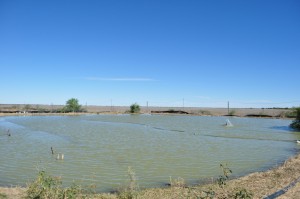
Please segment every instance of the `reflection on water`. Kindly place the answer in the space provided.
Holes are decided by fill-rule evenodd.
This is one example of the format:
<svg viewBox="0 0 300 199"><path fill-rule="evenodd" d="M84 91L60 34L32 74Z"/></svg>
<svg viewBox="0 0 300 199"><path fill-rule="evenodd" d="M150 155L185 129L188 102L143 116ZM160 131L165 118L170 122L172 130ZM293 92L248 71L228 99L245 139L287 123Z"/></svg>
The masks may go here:
<svg viewBox="0 0 300 199"><path fill-rule="evenodd" d="M126 182L128 165L132 167L137 176L140 187L151 187L160 186L168 182L170 175L174 178L181 177L192 183L202 179L220 175L219 164L227 162L235 175L241 175L251 172L268 168L290 157L299 146L294 141L300 138L299 133L293 132L288 127L290 120L243 118L229 118L234 125L231 129L223 126L228 118L223 117L137 115L91 115L87 116L50 116L18 117L4 117L0 119L0 185L23 185L35 178L39 170L46 170L50 175L61 176L64 183L69 186L72 182L84 185L97 184L97 191L108 191L119 187ZM57 160L57 153L64 154L64 160ZM6 131L10 129L11 136L7 136ZM50 153L52 146L55 154Z"/></svg>

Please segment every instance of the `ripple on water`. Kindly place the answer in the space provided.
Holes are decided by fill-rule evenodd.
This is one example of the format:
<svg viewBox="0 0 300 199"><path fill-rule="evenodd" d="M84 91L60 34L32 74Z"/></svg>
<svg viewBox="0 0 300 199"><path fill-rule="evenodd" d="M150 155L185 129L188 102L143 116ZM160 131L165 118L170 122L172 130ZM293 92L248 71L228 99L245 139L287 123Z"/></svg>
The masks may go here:
<svg viewBox="0 0 300 199"><path fill-rule="evenodd" d="M154 115L150 117L142 115L137 116L125 115L121 116L107 115L64 117L8 117L0 120L0 131L4 133L9 128L14 134L9 138L5 136L0 137L0 171L1 175L0 184L25 184L34 178L39 170L44 170L48 173L55 176L61 176L65 186L75 181L83 185L97 184L97 190L102 191L112 190L125 183L128 179L127 170L129 166L135 171L140 187L149 187L159 186L169 181L169 177L175 178L181 177L190 182L195 182L202 178L208 178L220 175L219 163L228 163L235 175L240 175L257 170L263 169L284 159L293 154L298 146L292 140L300 139L298 135L283 127L288 125L290 121L280 120L245 118L233 118L229 119L235 127L225 129L223 125L227 117L164 116ZM56 160L56 155L51 155L50 146L54 149L55 153L62 153L66 156L64 160Z"/></svg>

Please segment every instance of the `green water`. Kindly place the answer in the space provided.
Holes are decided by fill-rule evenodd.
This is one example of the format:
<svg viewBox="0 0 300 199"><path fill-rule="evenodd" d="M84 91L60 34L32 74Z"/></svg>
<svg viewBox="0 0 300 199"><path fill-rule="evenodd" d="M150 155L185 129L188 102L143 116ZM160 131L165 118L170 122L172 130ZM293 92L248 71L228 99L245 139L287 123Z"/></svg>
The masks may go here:
<svg viewBox="0 0 300 199"><path fill-rule="evenodd" d="M115 190L125 184L128 178L127 171L129 166L135 171L138 183L141 188L162 186L169 182L170 175L173 178L182 177L189 183L197 183L200 179L215 177L221 174L219 166L220 163L227 163L235 175L244 175L251 172L263 170L275 166L295 153L300 148L294 140L300 139L300 133L291 131L288 127L291 120L242 118L229 118L234 127L226 127L222 126L226 121L227 117L173 116L147 115L88 115L86 116L44 116L4 117L0 118L0 186L23 185L34 179L39 171L44 170L49 174L55 176L61 176L65 185L69 185L73 182L86 186L95 184L97 191L110 191ZM56 153L64 153L64 160L56 160L56 155L51 154L51 146ZM11 136L6 135L9 128Z"/></svg>

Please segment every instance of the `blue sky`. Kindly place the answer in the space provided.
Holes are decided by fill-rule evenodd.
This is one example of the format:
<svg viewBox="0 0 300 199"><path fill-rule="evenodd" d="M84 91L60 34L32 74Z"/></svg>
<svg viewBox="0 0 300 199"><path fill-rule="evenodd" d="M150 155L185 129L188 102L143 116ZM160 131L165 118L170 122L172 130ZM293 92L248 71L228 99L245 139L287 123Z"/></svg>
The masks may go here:
<svg viewBox="0 0 300 199"><path fill-rule="evenodd" d="M64 104L70 97L78 98L81 104L96 105L129 105L135 102L145 106L148 100L149 106L182 106L184 101L184 106L211 107L226 107L229 100L232 107L287 107L300 105L299 79L300 67L300 0L254 0L248 1L214 0L210 1L198 0L179 1L175 0L128 0L90 1L68 0L63 1L15 0L0 0L0 104L12 103L41 104Z"/></svg>

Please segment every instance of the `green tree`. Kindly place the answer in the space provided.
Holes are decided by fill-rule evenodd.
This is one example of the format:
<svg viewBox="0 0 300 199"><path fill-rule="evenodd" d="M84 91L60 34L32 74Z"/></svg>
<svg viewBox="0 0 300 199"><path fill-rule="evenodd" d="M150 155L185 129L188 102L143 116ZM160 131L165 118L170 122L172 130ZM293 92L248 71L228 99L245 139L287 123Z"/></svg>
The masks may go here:
<svg viewBox="0 0 300 199"><path fill-rule="evenodd" d="M79 103L78 99L74 98L69 99L66 103L66 105L63 109L63 112L80 112L81 110L81 105L79 105Z"/></svg>
<svg viewBox="0 0 300 199"><path fill-rule="evenodd" d="M296 114L296 119L292 122L290 126L291 126L291 128L295 129L300 130L300 107L298 107L294 109L294 111Z"/></svg>
<svg viewBox="0 0 300 199"><path fill-rule="evenodd" d="M136 103L135 103L131 105L130 108L130 113L139 113L140 111L140 106Z"/></svg>

